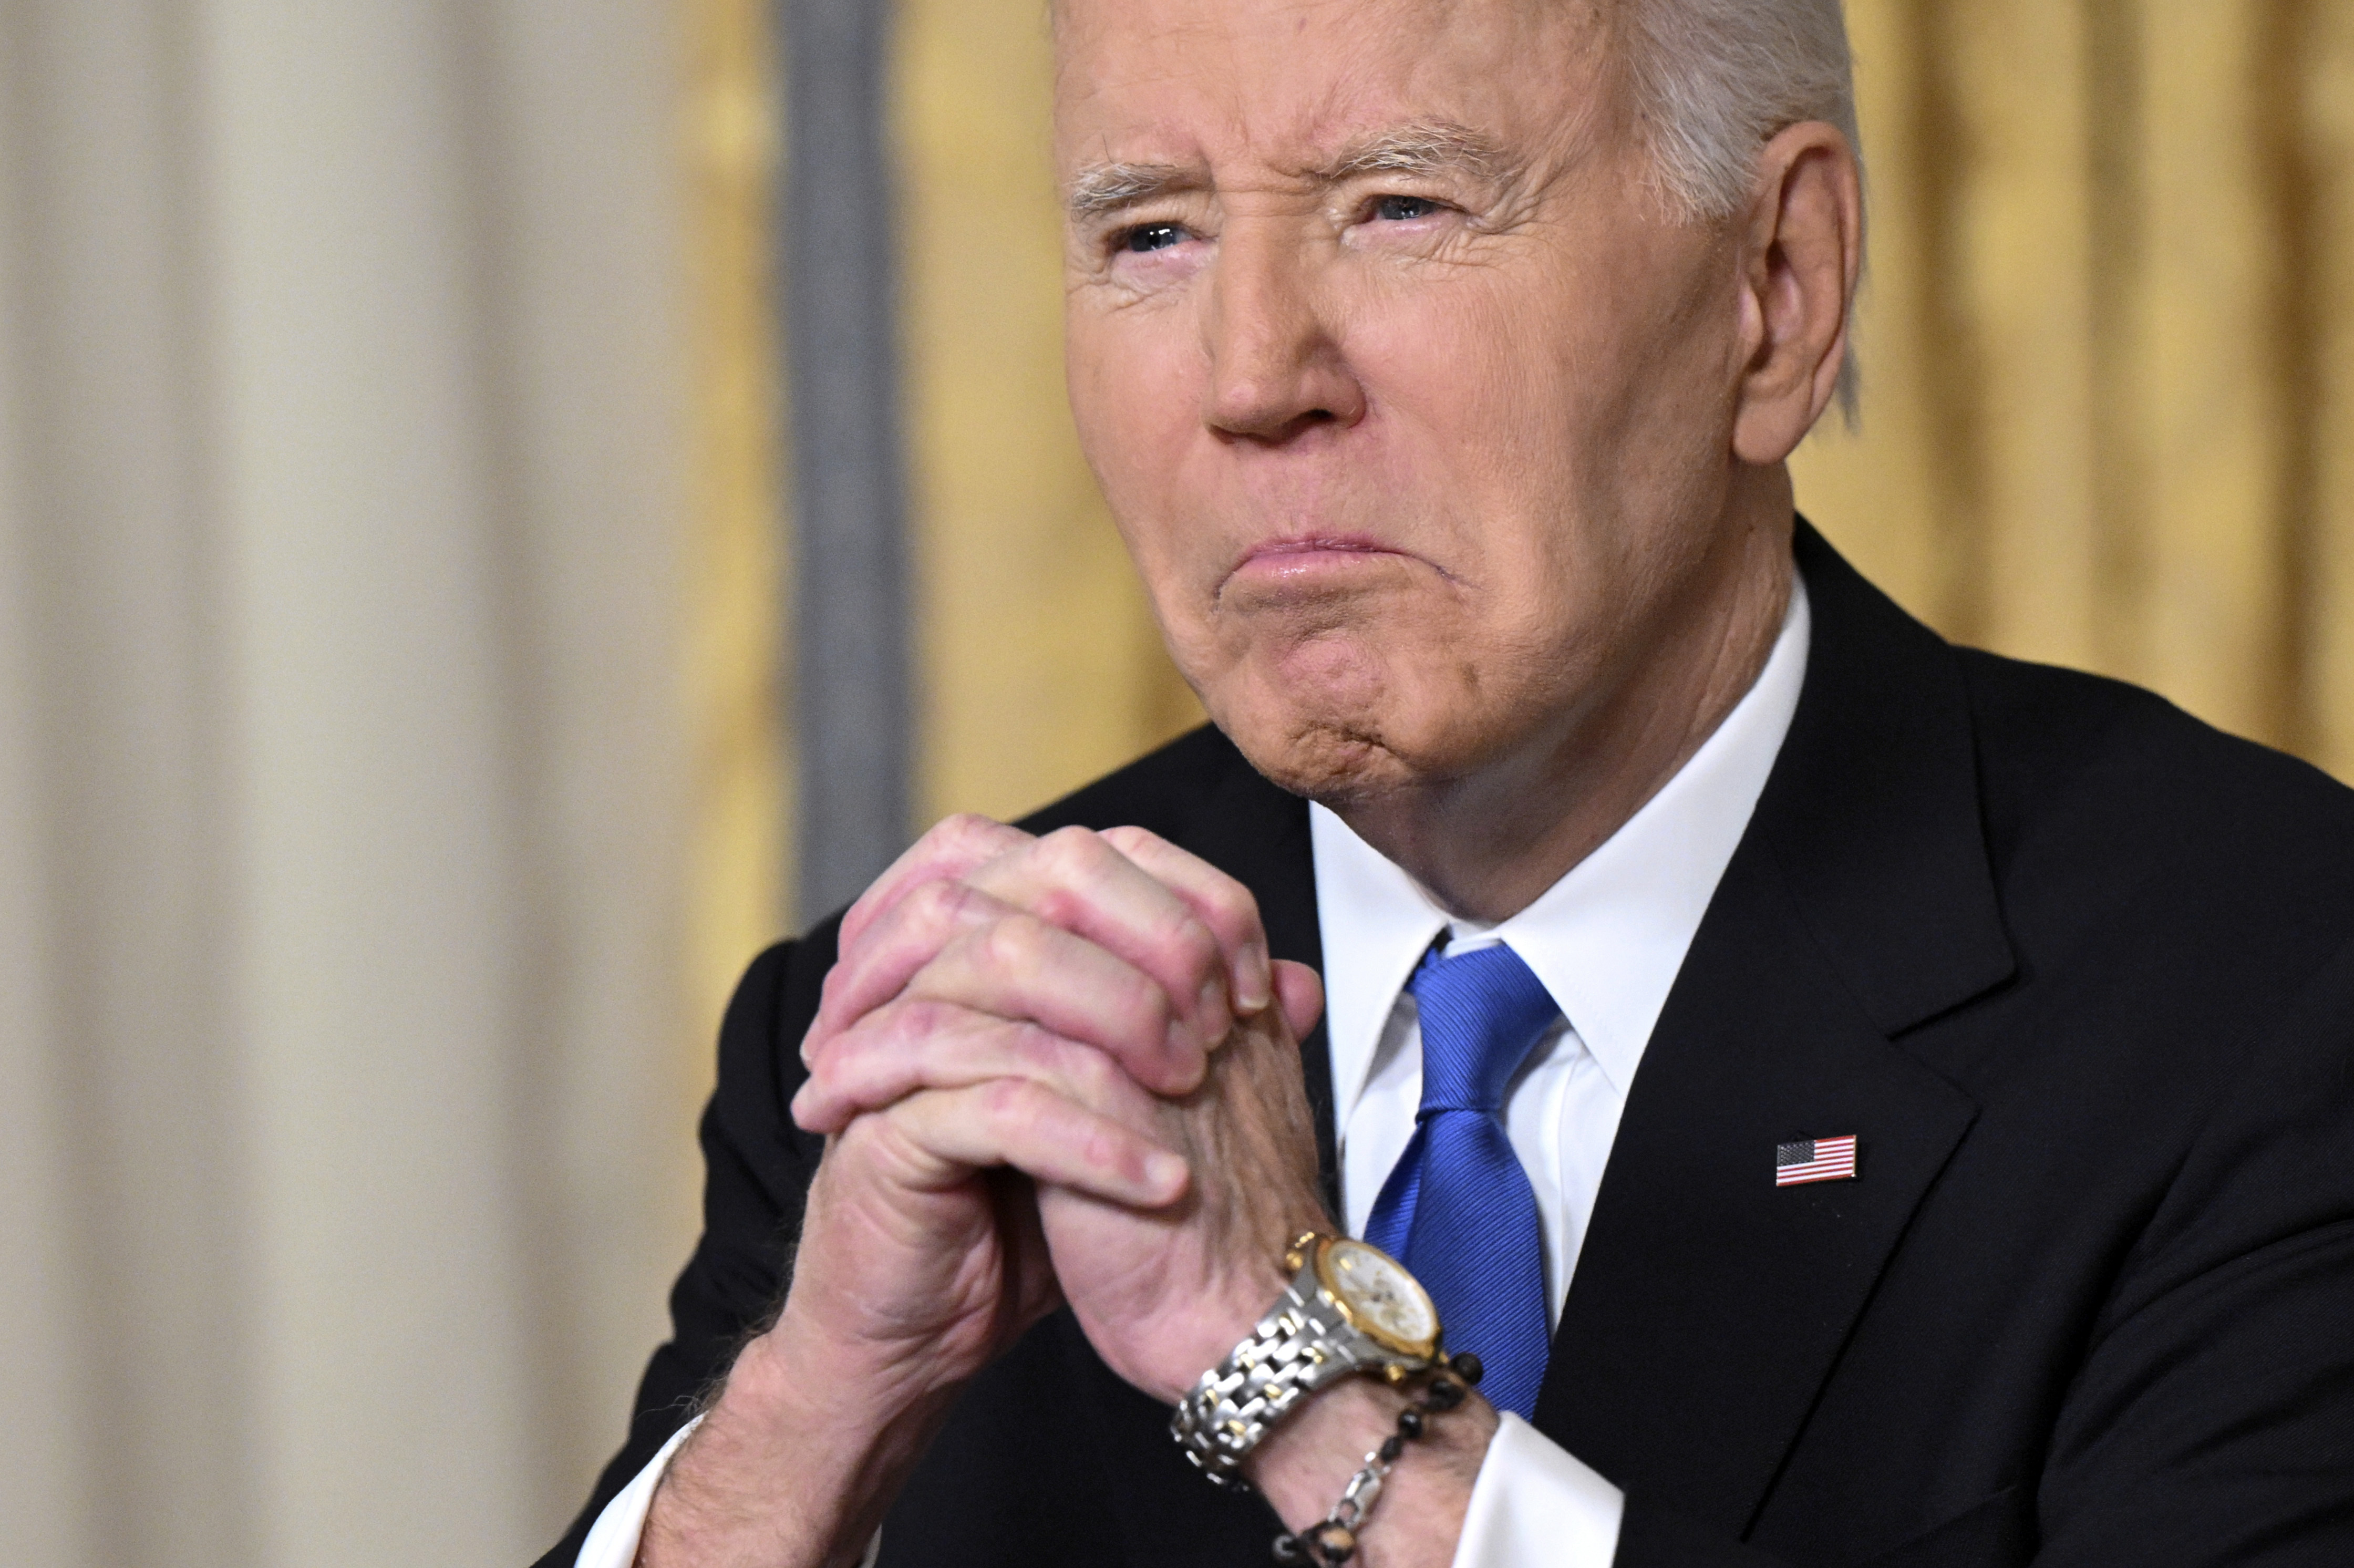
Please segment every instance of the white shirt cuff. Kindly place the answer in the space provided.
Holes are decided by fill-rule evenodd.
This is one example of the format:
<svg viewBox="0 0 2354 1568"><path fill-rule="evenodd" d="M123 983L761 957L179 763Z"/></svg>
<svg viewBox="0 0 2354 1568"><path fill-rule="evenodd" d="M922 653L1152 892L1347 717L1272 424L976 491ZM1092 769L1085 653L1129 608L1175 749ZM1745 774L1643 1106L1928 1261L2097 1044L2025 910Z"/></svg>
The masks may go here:
<svg viewBox="0 0 2354 1568"><path fill-rule="evenodd" d="M1518 1416L1505 1412L1475 1481L1463 1531L1452 1563L1457 1568L1607 1568L1615 1557L1624 1508L1624 1493Z"/></svg>
<svg viewBox="0 0 2354 1568"><path fill-rule="evenodd" d="M602 1510L575 1561L575 1568L633 1568L654 1493L674 1454L702 1422L699 1414L677 1431L631 1483ZM879 1556L881 1535L879 1529L870 1541L860 1568L873 1568Z"/></svg>
<svg viewBox="0 0 2354 1568"><path fill-rule="evenodd" d="M701 1423L699 1414L682 1427L599 1515L575 1561L575 1568L633 1568L653 1495L675 1452Z"/></svg>

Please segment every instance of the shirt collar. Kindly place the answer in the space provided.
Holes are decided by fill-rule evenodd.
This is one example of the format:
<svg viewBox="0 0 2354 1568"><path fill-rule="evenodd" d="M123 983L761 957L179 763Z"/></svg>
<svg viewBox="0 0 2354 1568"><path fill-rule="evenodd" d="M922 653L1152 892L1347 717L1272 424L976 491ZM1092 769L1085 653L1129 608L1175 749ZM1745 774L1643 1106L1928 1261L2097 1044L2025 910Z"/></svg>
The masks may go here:
<svg viewBox="0 0 2354 1568"><path fill-rule="evenodd" d="M1337 1103L1343 1124L1365 1084L1387 1018L1418 960L1441 930L1452 927L1457 939L1482 936L1508 944L1532 967L1622 1099L1711 897L1742 836L1791 722L1805 676L1811 619L1803 579L1794 577L1789 606L1773 651L1749 692L1665 786L1616 832L1523 910L1490 928L1453 921L1421 886L1321 805L1310 805L1311 842L1327 991L1327 1025Z"/></svg>

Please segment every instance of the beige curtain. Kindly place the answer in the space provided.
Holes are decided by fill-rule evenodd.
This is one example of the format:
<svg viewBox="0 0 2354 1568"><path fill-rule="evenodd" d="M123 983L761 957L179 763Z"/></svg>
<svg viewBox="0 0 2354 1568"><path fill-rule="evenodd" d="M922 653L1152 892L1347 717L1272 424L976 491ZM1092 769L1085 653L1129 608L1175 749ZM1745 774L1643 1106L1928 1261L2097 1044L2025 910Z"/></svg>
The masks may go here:
<svg viewBox="0 0 2354 1568"><path fill-rule="evenodd" d="M321 1568L526 1563L556 1535L610 1446L694 1223L692 1118L708 1044L681 1049L680 961L694 789L682 654L686 163L678 156L680 23L669 0L418 5L415 0L0 0L0 1560L29 1568Z"/></svg>
<svg viewBox="0 0 2354 1568"><path fill-rule="evenodd" d="M1861 329L1866 383L1861 435L1819 432L1797 461L1801 504L1884 587L1949 635L2019 655L2112 673L2150 685L2224 727L2289 747L2354 778L2354 5L2346 0L1849 0L1874 208L1872 273ZM906 0L899 84L922 613L926 808L1014 812L1044 800L1193 720L1073 445L1058 371L1055 219L1046 148L1049 51L1036 0Z"/></svg>

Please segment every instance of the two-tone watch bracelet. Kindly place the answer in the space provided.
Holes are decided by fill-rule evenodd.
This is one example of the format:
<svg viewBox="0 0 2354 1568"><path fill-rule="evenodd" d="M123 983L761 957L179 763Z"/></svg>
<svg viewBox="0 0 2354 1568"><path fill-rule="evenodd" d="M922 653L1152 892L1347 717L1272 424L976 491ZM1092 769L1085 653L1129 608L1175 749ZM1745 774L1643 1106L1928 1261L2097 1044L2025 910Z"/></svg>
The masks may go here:
<svg viewBox="0 0 2354 1568"><path fill-rule="evenodd" d="M1248 1489L1237 1468L1266 1434L1308 1394L1331 1382L1361 1371L1380 1372L1385 1368L1371 1343L1350 1332L1335 1309L1327 1306L1311 1267L1304 1267L1249 1334L1179 1403L1171 1424L1171 1434L1190 1460L1214 1483L1231 1489Z"/></svg>
<svg viewBox="0 0 2354 1568"><path fill-rule="evenodd" d="M1359 1533L1408 1441L1425 1436L1431 1418L1459 1407L1467 1396L1468 1386L1478 1383L1483 1372L1477 1355L1466 1351L1448 1359L1447 1370L1433 1374L1417 1402L1399 1414L1395 1429L1365 1460L1364 1465L1350 1478L1341 1497L1324 1519L1300 1531L1278 1534L1272 1544L1273 1560L1281 1564L1320 1563L1335 1568L1354 1559L1359 1544Z"/></svg>

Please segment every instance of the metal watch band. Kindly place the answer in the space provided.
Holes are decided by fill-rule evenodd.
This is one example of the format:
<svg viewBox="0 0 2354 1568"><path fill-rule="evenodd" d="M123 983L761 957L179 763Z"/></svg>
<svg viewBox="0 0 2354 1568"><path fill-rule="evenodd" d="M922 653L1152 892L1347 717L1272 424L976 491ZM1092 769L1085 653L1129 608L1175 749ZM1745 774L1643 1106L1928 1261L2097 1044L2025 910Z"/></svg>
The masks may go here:
<svg viewBox="0 0 2354 1568"><path fill-rule="evenodd" d="M1170 1430L1190 1460L1216 1485L1239 1489L1246 1486L1235 1469L1264 1436L1300 1400L1327 1383L1359 1371L1378 1371L1397 1360L1350 1325L1322 1290L1312 1247L1291 1284L1256 1327L1219 1365L1204 1372L1196 1387L1178 1404Z"/></svg>

